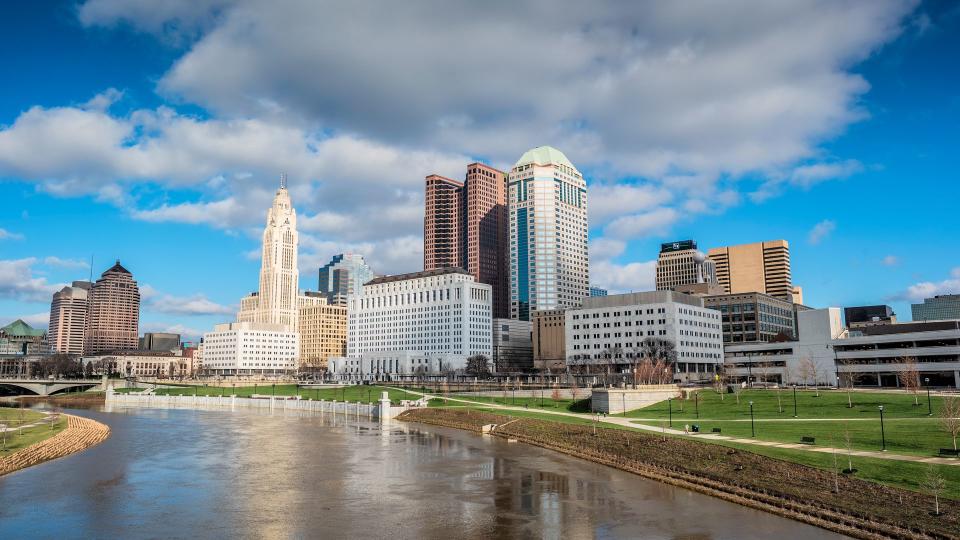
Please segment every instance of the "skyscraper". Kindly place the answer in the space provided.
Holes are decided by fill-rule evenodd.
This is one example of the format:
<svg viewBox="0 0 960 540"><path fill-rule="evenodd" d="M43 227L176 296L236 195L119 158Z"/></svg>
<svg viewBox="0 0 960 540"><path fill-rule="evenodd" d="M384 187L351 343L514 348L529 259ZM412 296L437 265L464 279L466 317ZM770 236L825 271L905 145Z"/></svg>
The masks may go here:
<svg viewBox="0 0 960 540"><path fill-rule="evenodd" d="M734 293L758 292L781 298L790 299L802 304L802 297L798 298L801 289L792 285L789 245L785 239L725 247L711 248L707 255L716 263L717 281L727 294Z"/></svg>
<svg viewBox="0 0 960 540"><path fill-rule="evenodd" d="M478 282L492 286L494 317L505 318L509 311L508 294L508 232L506 198L506 173L481 163L471 163L467 168L465 181L461 182L437 175L431 175L426 178L424 228L424 271L455 267L465 268Z"/></svg>
<svg viewBox="0 0 960 540"><path fill-rule="evenodd" d="M324 294L329 304L334 305L345 305L348 295L358 294L363 285L375 277L374 273L365 261L362 255L354 253L337 254L325 265L319 269L318 291Z"/></svg>
<svg viewBox="0 0 960 540"><path fill-rule="evenodd" d="M89 293L89 308L86 325L84 354L93 355L107 352L138 349L139 341L139 317L140 295L138 286L131 273L121 265L118 259L115 265L105 271L91 287Z"/></svg>
<svg viewBox="0 0 960 540"><path fill-rule="evenodd" d="M581 174L561 151L548 146L541 146L528 151L516 162L509 175L510 289L510 318L530 320L531 311L556 309L579 306L584 298L589 295L589 270L587 248L587 201L586 184Z"/></svg>
<svg viewBox="0 0 960 540"><path fill-rule="evenodd" d="M662 243L656 267L656 290L673 290L679 286L697 284L716 284L716 266L704 253L698 250L696 242L692 240Z"/></svg>
<svg viewBox="0 0 960 540"><path fill-rule="evenodd" d="M298 234L296 227L296 215L286 185L286 178L282 175L280 186L275 195L272 206L268 211L265 229L263 233L262 260L259 284L259 291L251 294L241 300L241 309L238 315L238 322L252 322L284 325L296 332L297 325L298 268L297 263Z"/></svg>
<svg viewBox="0 0 960 540"><path fill-rule="evenodd" d="M85 281L75 281L70 285L53 294L51 306L48 333L48 341L51 351L67 354L83 354L88 311L88 296L92 283Z"/></svg>

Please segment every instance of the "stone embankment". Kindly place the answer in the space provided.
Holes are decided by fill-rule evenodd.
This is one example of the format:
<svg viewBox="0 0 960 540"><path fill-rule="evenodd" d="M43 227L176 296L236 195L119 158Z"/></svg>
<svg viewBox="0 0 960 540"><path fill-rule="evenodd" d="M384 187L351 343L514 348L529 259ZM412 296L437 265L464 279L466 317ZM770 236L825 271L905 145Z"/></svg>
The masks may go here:
<svg viewBox="0 0 960 540"><path fill-rule="evenodd" d="M0 457L0 476L47 461L78 452L98 444L107 438L110 432L109 427L99 422L89 419L71 415L65 415L67 419L67 427L54 436L24 448L5 457Z"/></svg>
<svg viewBox="0 0 960 540"><path fill-rule="evenodd" d="M409 411L397 417L402 420L483 432L483 426L494 424L491 434L516 440L634 473L641 476L776 514L860 539L960 539L960 502L941 500L941 516L932 516L932 497L744 451L680 438L666 438L647 433L513 417L478 411L446 409L419 409Z"/></svg>

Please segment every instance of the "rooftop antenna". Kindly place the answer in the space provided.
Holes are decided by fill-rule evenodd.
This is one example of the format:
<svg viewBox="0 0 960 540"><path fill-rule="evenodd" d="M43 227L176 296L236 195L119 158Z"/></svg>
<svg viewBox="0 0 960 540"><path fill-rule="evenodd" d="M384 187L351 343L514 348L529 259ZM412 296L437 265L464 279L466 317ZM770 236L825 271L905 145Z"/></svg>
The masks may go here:
<svg viewBox="0 0 960 540"><path fill-rule="evenodd" d="M287 174L285 173L281 173L280 178L280 188L282 189L286 189L287 179Z"/></svg>

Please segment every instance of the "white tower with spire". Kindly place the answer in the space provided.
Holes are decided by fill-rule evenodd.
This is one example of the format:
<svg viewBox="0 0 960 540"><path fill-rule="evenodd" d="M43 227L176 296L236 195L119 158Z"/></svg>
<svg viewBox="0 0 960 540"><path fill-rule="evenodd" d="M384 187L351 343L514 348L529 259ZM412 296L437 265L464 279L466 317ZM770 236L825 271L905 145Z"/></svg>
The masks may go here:
<svg viewBox="0 0 960 540"><path fill-rule="evenodd" d="M298 243L298 233L296 227L296 216L286 184L286 175L282 174L280 180L280 184L267 215L266 225L263 233L262 260L258 292L241 299L241 309L238 315L238 322L252 322L284 325L296 332L298 320L298 280L299 276L297 259Z"/></svg>

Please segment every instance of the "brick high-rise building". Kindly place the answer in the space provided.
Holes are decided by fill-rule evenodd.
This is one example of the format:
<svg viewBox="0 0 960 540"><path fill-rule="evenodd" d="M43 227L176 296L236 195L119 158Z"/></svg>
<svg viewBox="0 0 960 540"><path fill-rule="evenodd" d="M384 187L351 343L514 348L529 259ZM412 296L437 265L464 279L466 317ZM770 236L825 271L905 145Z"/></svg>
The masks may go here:
<svg viewBox="0 0 960 540"><path fill-rule="evenodd" d="M71 286L65 287L53 294L51 306L48 333L48 343L51 350L59 353L70 354L83 354L88 311L88 296L92 283L85 281L74 281Z"/></svg>
<svg viewBox="0 0 960 540"><path fill-rule="evenodd" d="M508 255L508 228L506 198L506 173L480 163L473 163L467 166L466 179L462 182L437 175L426 176L424 231L424 271L455 267L463 268L479 282L491 285L493 292L493 317L506 318L509 312Z"/></svg>
<svg viewBox="0 0 960 540"><path fill-rule="evenodd" d="M89 290L89 308L86 327L84 354L91 355L107 352L125 350L137 350L139 345L139 319L140 295L137 283L130 272L117 261L115 265L105 271Z"/></svg>
<svg viewBox="0 0 960 540"><path fill-rule="evenodd" d="M725 247L711 248L708 253L709 258L715 262L717 281L727 294L753 292L758 292L781 298L789 299L802 304L802 290L792 284L789 245L785 239Z"/></svg>

